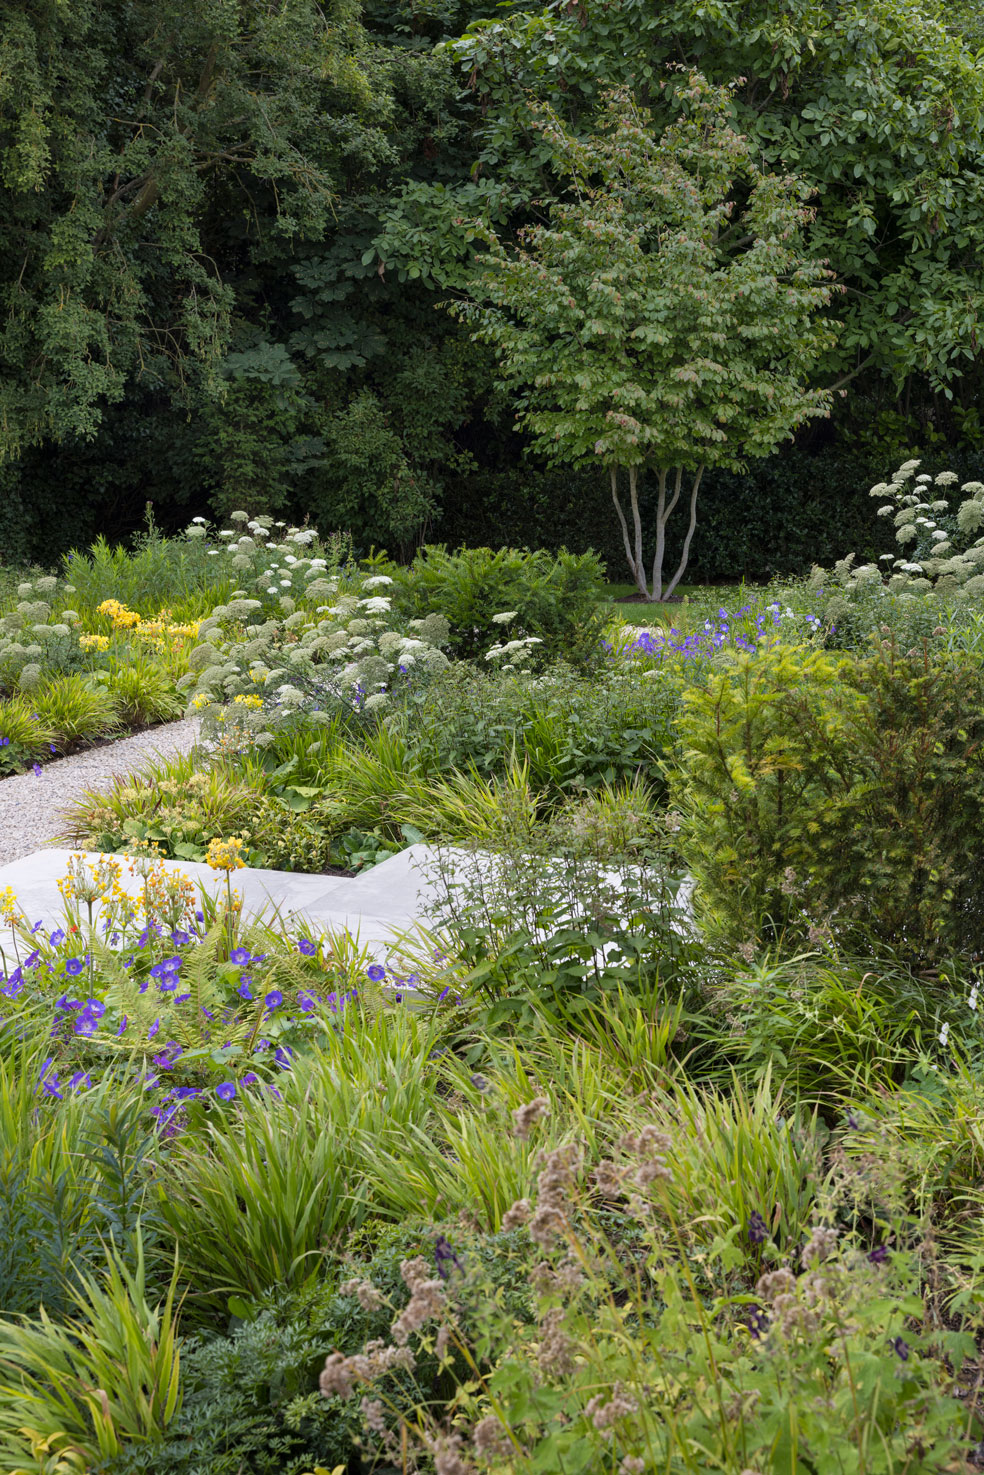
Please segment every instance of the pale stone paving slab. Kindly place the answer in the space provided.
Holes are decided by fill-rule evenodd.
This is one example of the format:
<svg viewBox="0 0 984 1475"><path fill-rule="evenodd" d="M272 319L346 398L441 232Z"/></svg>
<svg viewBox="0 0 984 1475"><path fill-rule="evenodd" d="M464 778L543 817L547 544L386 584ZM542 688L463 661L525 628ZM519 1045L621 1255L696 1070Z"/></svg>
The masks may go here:
<svg viewBox="0 0 984 1475"><path fill-rule="evenodd" d="M232 885L242 898L244 915L277 922L314 935L347 933L376 960L384 961L398 951L404 939L412 953L429 944L419 934L432 931L445 893L438 874L457 859L470 879L495 862L490 855L447 847L441 850L420 842L353 878L245 868L232 873ZM30 925L41 920L49 928L62 916L62 903L57 882L66 875L71 849L48 849L0 867L0 890L11 887ZM166 870L188 877L207 895L218 896L226 892L225 874L197 862L163 861ZM128 870L129 856L116 856L123 866L121 885L133 895L139 895L143 880ZM686 882L678 901L689 912L690 884ZM98 853L81 852L92 866L99 861ZM615 885L619 872L605 873ZM687 930L680 922L673 923L676 930Z"/></svg>
<svg viewBox="0 0 984 1475"><path fill-rule="evenodd" d="M429 927L437 892L423 870L434 854L430 846L417 845L392 857L362 876L352 878L245 868L232 873L232 885L242 898L244 914L270 921L279 920L302 931L348 933L377 960L389 956L405 933L414 933L419 926ZM30 925L40 920L50 927L61 917L63 908L57 882L65 876L71 855L81 853L91 866L99 862L99 854L54 848L40 851L0 867L0 890L11 887ZM225 875L199 862L163 861L166 870L188 877L205 893L217 897L226 891ZM114 857L124 865L120 884L133 895L139 895L143 880L128 870L129 856Z"/></svg>

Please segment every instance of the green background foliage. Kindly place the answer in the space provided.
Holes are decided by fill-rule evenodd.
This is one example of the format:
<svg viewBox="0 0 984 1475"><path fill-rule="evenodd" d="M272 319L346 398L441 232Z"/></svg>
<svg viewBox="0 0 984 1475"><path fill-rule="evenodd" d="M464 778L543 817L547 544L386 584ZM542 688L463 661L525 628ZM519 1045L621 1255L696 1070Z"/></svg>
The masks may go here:
<svg viewBox="0 0 984 1475"><path fill-rule="evenodd" d="M622 556L595 513L609 495L532 458L490 357L439 308L460 281L473 248L455 222L479 216L507 242L560 195L545 143L529 131L528 95L552 105L576 137L595 127L603 88L629 84L661 128L673 115L668 62L700 68L713 85L747 79L735 92L736 120L771 169L792 169L817 191L806 246L825 257L847 290L830 309L846 323L817 383L835 389L832 422L800 433L796 448L751 468L738 503L733 475L708 476L691 571L696 578L792 571L853 546L863 553L856 499L910 454L956 467L978 444L982 119L979 20L966 9L883 0L877 5L735 0L613 3L433 4L298 0L275 17L255 0L131 7L120 0L14 0L0 24L0 295L4 307L0 415L0 555L44 561L108 528L123 534L139 529L148 499L166 530L193 514L245 505L352 531L361 552L380 545L403 558L421 541L527 544Z"/></svg>

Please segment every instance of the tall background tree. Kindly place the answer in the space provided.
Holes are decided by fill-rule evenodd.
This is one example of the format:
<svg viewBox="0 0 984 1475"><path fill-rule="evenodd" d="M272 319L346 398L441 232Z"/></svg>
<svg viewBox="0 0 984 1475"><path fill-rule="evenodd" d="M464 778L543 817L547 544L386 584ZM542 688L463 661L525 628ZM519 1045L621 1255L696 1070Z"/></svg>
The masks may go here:
<svg viewBox="0 0 984 1475"><path fill-rule="evenodd" d="M745 472L748 460L769 454L803 422L829 412L830 392L811 387L808 378L836 335L816 314L832 296L824 263L804 256L799 239L811 216L801 181L762 172L750 143L733 128L730 88L712 87L697 73L676 94L685 112L657 138L626 88L607 96L599 134L575 141L550 110L537 117L537 129L554 149L555 168L572 184L573 199L554 205L549 222L523 232L518 250L507 251L492 232L468 301L456 311L495 352L508 382L518 394L520 424L532 432L534 448L553 462L606 469L631 576L640 594L650 602L670 597L687 568L701 481L707 466ZM638 478L648 467L656 478L655 547L648 575ZM666 532L681 495L689 514L677 569L665 580ZM622 504L618 479L627 471L631 532Z"/></svg>
<svg viewBox="0 0 984 1475"><path fill-rule="evenodd" d="M979 325L984 227L981 19L969 2L943 8L936 0L630 0L523 0L504 9L493 0L197 0L9 0L0 13L0 437L0 555L45 557L101 528L136 529L149 497L162 524L235 502L299 512L407 552L422 536L592 544L621 561L606 494L584 473L547 468L518 433L493 360L436 307L469 267L473 249L454 222L480 213L507 246L564 195L545 141L532 126L531 98L551 104L573 136L592 133L605 86L626 84L662 129L673 117L662 87L669 62L700 70L716 85L742 75L735 122L773 173L796 173L817 192L808 249L828 259L846 290L835 307L846 328L820 368L834 398L832 418L802 430L793 449L750 469L754 496L736 512L739 481L726 470L705 476L698 574L763 573L862 543L870 515L864 489L911 452L964 467L981 442ZM648 516L656 509L653 479L639 490Z"/></svg>

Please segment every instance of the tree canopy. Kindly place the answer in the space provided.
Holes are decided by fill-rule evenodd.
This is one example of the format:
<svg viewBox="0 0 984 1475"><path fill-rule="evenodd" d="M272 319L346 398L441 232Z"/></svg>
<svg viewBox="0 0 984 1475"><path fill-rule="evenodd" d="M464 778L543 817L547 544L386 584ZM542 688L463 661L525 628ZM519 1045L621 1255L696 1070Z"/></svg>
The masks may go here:
<svg viewBox="0 0 984 1475"><path fill-rule="evenodd" d="M570 178L572 198L553 205L549 222L524 231L517 251L507 251L490 231L469 301L456 310L494 348L508 383L518 392L520 424L533 433L535 448L554 461L607 468L629 568L639 591L651 600L662 598L666 529L688 471L689 523L678 567L664 590L668 598L686 570L702 473L708 465L743 471L749 458L767 455L802 422L829 411L830 392L810 387L809 376L835 335L816 315L832 298L825 264L802 253L799 236L811 217L802 181L763 172L751 144L733 128L730 89L712 87L693 73L680 95L686 111L657 138L627 89L606 97L600 133L578 141L545 109L536 124L554 152L556 167ZM658 476L655 551L650 582L644 562L637 473L648 465ZM619 499L618 472L628 470L632 534Z"/></svg>
<svg viewBox="0 0 984 1475"><path fill-rule="evenodd" d="M0 29L0 172L6 196L0 238L0 300L4 319L0 347L0 447L9 454L45 437L93 434L107 404L121 399L133 377L184 394L192 384L215 385L236 305L226 272L215 254L215 235L224 235L226 251L264 231L284 241L320 239L331 226L341 158L355 147L372 148L372 92L359 63L359 7L351 0L295 0L283 7L248 0L10 0Z"/></svg>
<svg viewBox="0 0 984 1475"><path fill-rule="evenodd" d="M980 305L984 284L984 35L977 6L929 0L644 0L361 0L7 0L0 24L0 555L38 558L111 525L135 529L148 496L165 527L194 510L245 504L355 530L360 548L387 543L395 552L472 525L476 505L501 537L580 536L585 517L566 523L542 510L560 494L573 509L581 496L532 452L532 431L517 429L494 355L438 307L471 273L483 240L458 223L478 217L508 251L570 198L571 176L556 169L556 149L537 122L545 105L575 141L597 133L606 87L626 87L660 132L679 114L681 78L698 69L714 87L733 82L734 129L750 140L766 173L797 176L813 194L802 242L811 259L826 258L843 290L827 311L844 325L818 357L815 386L833 391L830 420L812 420L797 433L797 455L863 458L862 487L908 456L982 445ZM782 484L786 463L768 457L747 473L758 487ZM722 473L708 474L701 496L724 497ZM845 468L819 479L844 486Z"/></svg>

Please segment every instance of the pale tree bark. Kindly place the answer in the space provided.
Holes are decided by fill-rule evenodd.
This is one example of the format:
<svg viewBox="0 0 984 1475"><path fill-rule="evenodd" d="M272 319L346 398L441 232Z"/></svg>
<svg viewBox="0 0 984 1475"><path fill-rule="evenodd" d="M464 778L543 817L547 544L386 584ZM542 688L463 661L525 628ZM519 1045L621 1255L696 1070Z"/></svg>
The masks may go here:
<svg viewBox="0 0 984 1475"><path fill-rule="evenodd" d="M637 542L640 557L634 555L627 522L618 494L618 467L613 465L610 469L610 482L613 501L621 527L624 547L628 564L636 585L640 592L649 597L649 592L646 584L645 573L641 559L641 525L638 513L637 499L634 499Z"/></svg>
<svg viewBox="0 0 984 1475"><path fill-rule="evenodd" d="M672 594L686 569L689 557L690 546L696 523L696 509L698 493L704 469L702 464L697 470L692 484L690 502L690 514L688 530L684 542L680 561L676 571L666 590L664 598L669 598Z"/></svg>
<svg viewBox="0 0 984 1475"><path fill-rule="evenodd" d="M666 545L666 526L680 499L683 483L683 468L676 468L671 495L666 499L670 468L658 468L658 495L656 515L656 544L651 587L647 580L643 554L643 533L638 494L638 466L628 466L630 507L632 520L631 532L618 493L618 467L609 467L613 502L619 519L627 561L637 588L649 602L661 602L670 598L686 570L691 543L696 524L697 499L704 469L703 464L696 470L690 491L689 524L678 566L669 583L663 589L663 567Z"/></svg>
<svg viewBox="0 0 984 1475"><path fill-rule="evenodd" d="M675 507L679 498L682 478L682 469L677 470L673 494L667 507L665 494L668 472L668 468L661 468L658 473L659 483L657 517L656 548L652 576L652 592L650 596L653 602L660 602L662 598L662 569L665 550L665 531L667 522Z"/></svg>
<svg viewBox="0 0 984 1475"><path fill-rule="evenodd" d="M638 467L633 465L628 467L630 499L635 539L635 567L638 571L636 577L641 591L649 598L649 591L646 583L643 552L643 539L641 518L638 499Z"/></svg>

